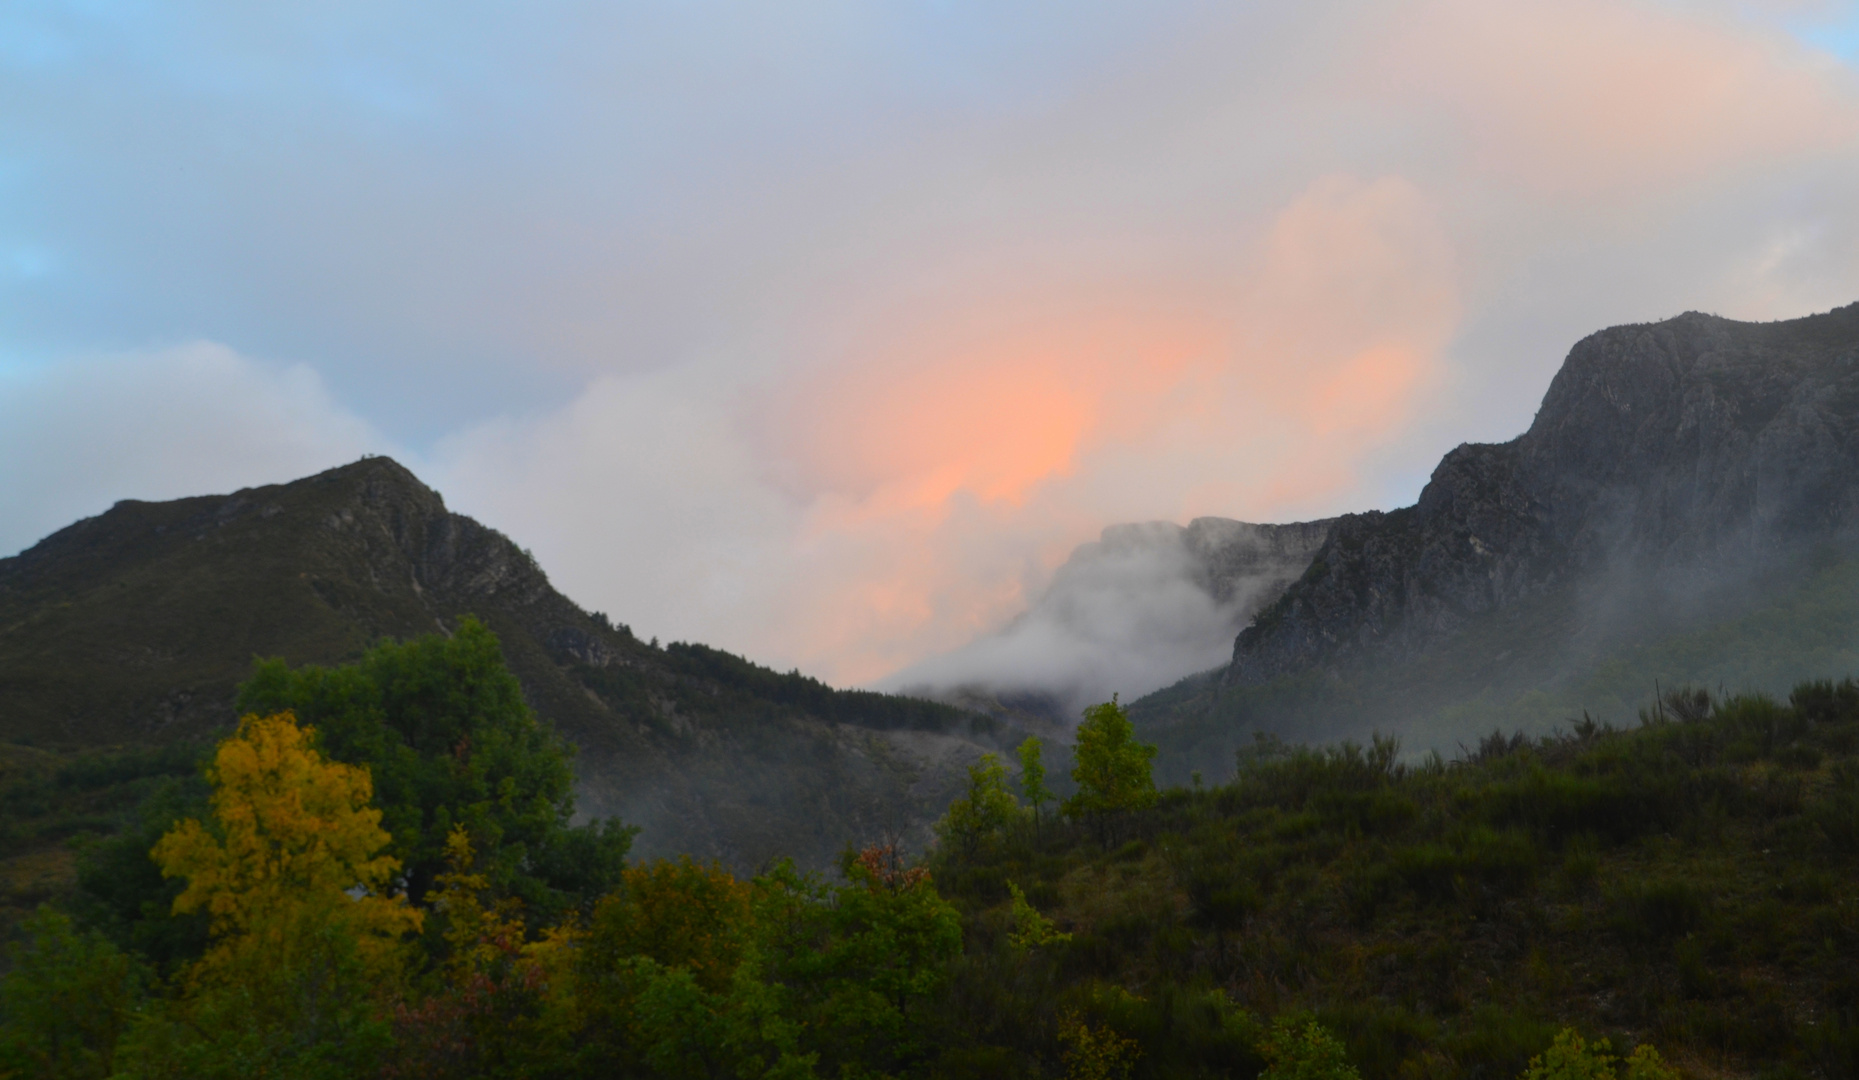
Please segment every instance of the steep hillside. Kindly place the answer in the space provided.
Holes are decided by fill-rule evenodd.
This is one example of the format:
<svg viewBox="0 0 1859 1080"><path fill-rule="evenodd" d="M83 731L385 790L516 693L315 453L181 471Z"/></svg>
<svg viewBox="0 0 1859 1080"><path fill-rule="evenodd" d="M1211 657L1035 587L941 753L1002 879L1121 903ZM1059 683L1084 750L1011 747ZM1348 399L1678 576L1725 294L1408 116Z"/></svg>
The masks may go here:
<svg viewBox="0 0 1859 1080"><path fill-rule="evenodd" d="M1415 506L1390 513L1350 515L1338 520L1305 574L1239 636L1223 682L1244 686L1363 653L1418 654L1467 626L1475 617L1562 589L1609 589L1633 581L1662 595L1692 596L1720 583L1742 580L1822 543L1851 544L1859 515L1859 303L1817 317L1754 325L1692 313L1659 324L1613 328L1578 342L1553 382L1529 431L1504 445L1463 445L1444 458Z"/></svg>
<svg viewBox="0 0 1859 1080"><path fill-rule="evenodd" d="M581 809L642 825L641 852L689 851L747 868L785 852L819 864L848 842L892 832L921 839L961 766L994 742L998 722L925 701L832 689L798 674L782 675L701 645L652 646L558 594L531 557L502 534L446 509L440 496L391 459L371 458L293 483L162 503L127 502L58 532L17 557L0 560L0 739L56 750L203 739L231 723L233 690L257 656L281 656L292 664L341 662L379 639L444 631L466 613L478 616L500 636L508 662L537 711L577 746Z"/></svg>
<svg viewBox="0 0 1859 1080"><path fill-rule="evenodd" d="M1462 445L1443 459L1414 507L1338 518L1304 572L1239 635L1228 665L1158 693L1136 706L1178 768L1223 757L1255 729L1314 739L1398 729L1415 745L1449 748L1496 724L1540 730L1583 714L1623 722L1661 681L1741 679L1730 688L1783 690L1799 679L1846 673L1859 641L1859 304L1821 315L1765 325L1698 315L1598 332L1574 346L1527 433L1503 445Z"/></svg>
<svg viewBox="0 0 1859 1080"><path fill-rule="evenodd" d="M1587 724L1552 738L1487 738L1453 762L1436 758L1405 764L1392 741L1304 749L1265 739L1246 747L1232 782L1163 791L1155 807L1125 815L1107 845L1088 821L1007 832L993 843L937 854L934 882L969 915L969 957L951 992L957 1037L1056 1059L1055 1022L1075 1008L1138 1042L1137 1077L1255 1076L1261 1016L1312 1013L1341 1038L1364 1078L1518 1078L1561 1028L1610 1039L1617 1052L1650 1043L1689 1077L1855 1077L1859 1064L1859 685L1803 684L1784 701L1678 690L1625 731ZM1010 884L1070 939L1021 949ZM1035 1075L1030 1061L992 1075Z"/></svg>

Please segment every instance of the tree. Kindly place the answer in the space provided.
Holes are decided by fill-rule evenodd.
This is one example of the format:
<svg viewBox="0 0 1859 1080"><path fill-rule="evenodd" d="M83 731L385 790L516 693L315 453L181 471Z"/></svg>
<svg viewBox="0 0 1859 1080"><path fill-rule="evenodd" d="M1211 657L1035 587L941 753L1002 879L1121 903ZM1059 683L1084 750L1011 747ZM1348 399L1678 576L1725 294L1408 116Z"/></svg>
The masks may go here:
<svg viewBox="0 0 1859 1080"><path fill-rule="evenodd" d="M438 988L423 999L397 1004L393 1014L395 1046L382 1075L393 1080L442 1080L547 1074L561 1056L544 1021L552 963L561 960L566 933L557 930L537 942L527 942L518 899L496 896L485 876L473 872L477 858L465 830L456 827L447 839L449 872L439 875L431 897L432 912L443 925L447 953L435 972Z"/></svg>
<svg viewBox="0 0 1859 1080"><path fill-rule="evenodd" d="M171 1008L150 1013L125 1042L126 1076L345 1076L368 1066L388 1038L378 1010L401 977L404 938L420 929L423 914L389 891L401 864L383 851L392 839L381 827L367 770L326 760L313 746L313 734L286 714L243 717L235 734L221 742L206 773L211 786L212 828L188 818L164 835L151 854L166 876L187 878L187 886L173 902L177 912L207 911L213 944L185 976L183 997Z"/></svg>
<svg viewBox="0 0 1859 1080"><path fill-rule="evenodd" d="M986 753L969 769L966 794L952 802L943 819L936 824L936 832L945 843L956 842L966 854L972 854L979 843L1011 824L1021 811L1017 800L1007 786L1004 766L994 754Z"/></svg>
<svg viewBox="0 0 1859 1080"><path fill-rule="evenodd" d="M1044 803L1054 800L1055 796L1044 784L1046 772L1043 762L1043 742L1036 737L1027 737L1016 750L1021 767L1020 783L1023 792L1032 809L1036 830L1042 823L1041 808Z"/></svg>
<svg viewBox="0 0 1859 1080"><path fill-rule="evenodd" d="M1091 817L1097 822L1101 840L1107 842L1110 816L1151 806L1158 798L1151 770L1156 748L1136 741L1128 714L1114 695L1112 701L1088 708L1077 732L1074 750L1075 764L1071 774L1080 791L1062 806L1067 815Z"/></svg>
<svg viewBox="0 0 1859 1080"><path fill-rule="evenodd" d="M158 842L151 854L166 876L187 878L187 888L173 901L176 912L208 911L216 944L205 959L209 963L276 921L278 914L341 899L345 922L388 942L419 927L422 915L408 907L403 896L384 895L401 864L382 852L392 839L380 826L382 812L371 806L373 787L367 770L328 761L311 746L313 732L299 726L290 713L267 716L245 715L236 733L221 743L206 774L214 789L211 802L217 830L209 831L193 818L180 822Z"/></svg>
<svg viewBox="0 0 1859 1080"><path fill-rule="evenodd" d="M1140 1056L1140 1051L1134 1039L1123 1036L1107 1026L1095 1026L1088 1024L1075 1013L1069 1013L1060 1021L1059 1036L1066 1046L1062 1059L1066 1067L1065 1080L1127 1080Z"/></svg>
<svg viewBox="0 0 1859 1080"><path fill-rule="evenodd" d="M925 1032L918 1020L922 1004L938 992L948 980L950 963L961 954L962 940L958 909L940 896L926 870L905 866L895 844L867 847L845 867L849 884L836 890L829 918L829 936L821 957L826 993L820 1024L836 1037L843 1060L860 1060L871 1066L908 1063L923 1053Z"/></svg>
<svg viewBox="0 0 1859 1080"><path fill-rule="evenodd" d="M625 956L647 956L665 967L688 970L700 986L713 993L727 989L748 938L751 888L717 865L703 865L686 856L627 869L620 889L599 904L590 922L585 949L592 959L612 963Z"/></svg>
<svg viewBox="0 0 1859 1080"><path fill-rule="evenodd" d="M143 966L95 931L77 932L69 917L44 907L23 923L24 939L11 948L12 968L0 982L0 1077L39 1078L46 1080L100 1080L111 1075L117 1043L149 978Z"/></svg>
<svg viewBox="0 0 1859 1080"><path fill-rule="evenodd" d="M1613 1054L1608 1040L1602 1039L1590 1044L1571 1028L1564 1028L1555 1038L1550 1048L1533 1058L1520 1080L1617 1080L1620 1065L1625 1065L1625 1080L1678 1080L1679 1075L1651 1045L1642 1044L1624 1062Z"/></svg>
<svg viewBox="0 0 1859 1080"><path fill-rule="evenodd" d="M1260 1080L1360 1080L1360 1073L1348 1060L1344 1047L1330 1032L1313 1019L1298 1020L1282 1016L1275 1024L1263 1047L1268 1066L1260 1075Z"/></svg>
<svg viewBox="0 0 1859 1080"><path fill-rule="evenodd" d="M1071 934L1060 931L1030 903L1017 883L1008 882L1011 904L1010 913L1014 928L1008 932L1008 941L1013 949L1022 953L1035 948L1071 941Z"/></svg>
<svg viewBox="0 0 1859 1080"><path fill-rule="evenodd" d="M599 904L585 931L576 935L572 976L578 1015L574 1021L586 1057L604 1071L672 1078L726 1076L770 1080L812 1077L813 1056L799 1052L802 1027L788 1015L789 989L766 979L755 932L754 887L714 865L699 864L686 857L627 869L621 888Z"/></svg>
<svg viewBox="0 0 1859 1080"><path fill-rule="evenodd" d="M395 839L390 853L403 863L410 901L420 905L446 865L446 841L454 827L465 827L476 846L481 871L498 890L521 898L534 919L551 922L571 906L588 906L614 885L635 831L610 821L572 829L573 797L568 744L538 722L524 700L521 686L505 665L497 637L480 622L467 616L451 636L431 635L403 644L384 642L351 666L290 668L280 659L260 661L239 693L242 711L293 711L320 731L321 749L333 759L369 768L385 826Z"/></svg>
<svg viewBox="0 0 1859 1080"><path fill-rule="evenodd" d="M165 877L149 852L175 821L210 815L209 790L202 775L165 781L137 810L136 818L114 836L84 841L79 848L78 885L73 911L82 923L99 929L119 947L148 959L161 977L174 976L204 955L209 941L210 918L204 910L175 915L172 904L186 886L182 881Z"/></svg>

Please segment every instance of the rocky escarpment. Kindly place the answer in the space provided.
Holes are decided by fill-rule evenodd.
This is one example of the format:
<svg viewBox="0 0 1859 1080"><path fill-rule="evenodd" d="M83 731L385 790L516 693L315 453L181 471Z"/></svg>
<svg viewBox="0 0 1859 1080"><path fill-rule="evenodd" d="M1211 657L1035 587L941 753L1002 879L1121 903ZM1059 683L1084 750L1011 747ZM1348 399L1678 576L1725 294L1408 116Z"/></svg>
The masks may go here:
<svg viewBox="0 0 1859 1080"><path fill-rule="evenodd" d="M0 565L0 739L62 749L207 738L231 724L234 693L256 656L280 656L291 664L344 662L379 640L446 631L473 614L498 634L507 661L539 716L575 744L580 808L643 826L642 853L688 852L748 869L783 853L822 866L845 844L892 833L923 843L967 762L1008 738L982 719L940 704L831 688L797 674L782 675L701 645L652 645L558 593L531 555L497 531L447 509L440 495L389 458L370 458L292 483L164 503L129 501L60 531Z"/></svg>
<svg viewBox="0 0 1859 1080"><path fill-rule="evenodd" d="M1093 595L1129 587L1154 589L1159 582L1188 582L1211 601L1227 621L1241 625L1301 575L1323 543L1335 519L1285 524L1258 524L1217 517L1199 517L1184 526L1162 521L1115 525L1105 528L1097 541L1080 545L1055 573L1049 586L1030 608L1029 618L1048 612L1066 612L1078 618L1099 618Z"/></svg>
<svg viewBox="0 0 1859 1080"><path fill-rule="evenodd" d="M1849 545L1859 527L1859 303L1820 316L1757 325L1692 313L1662 323L1611 328L1578 342L1553 382L1528 432L1503 445L1463 445L1444 457L1415 506L1391 512L1350 515L1336 521L1305 572L1240 634L1221 682L1241 686L1357 658L1396 658L1426 650L1486 614L1548 593L1628 588L1673 596L1750 574L1814 545Z"/></svg>
<svg viewBox="0 0 1859 1080"><path fill-rule="evenodd" d="M1197 579L1219 604L1239 604L1238 614L1249 619L1257 608L1271 601L1303 573L1326 538L1335 519L1283 524L1257 524L1216 517L1195 518L1180 532L1179 541L1191 555ZM1107 529L1104 542L1111 542L1111 532Z"/></svg>

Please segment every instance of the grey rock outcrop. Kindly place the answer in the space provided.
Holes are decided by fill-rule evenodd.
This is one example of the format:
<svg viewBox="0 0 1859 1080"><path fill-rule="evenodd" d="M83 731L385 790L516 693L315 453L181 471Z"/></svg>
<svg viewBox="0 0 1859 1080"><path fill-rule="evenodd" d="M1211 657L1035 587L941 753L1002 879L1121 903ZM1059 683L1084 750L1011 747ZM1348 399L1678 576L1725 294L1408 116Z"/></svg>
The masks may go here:
<svg viewBox="0 0 1859 1080"><path fill-rule="evenodd" d="M1484 614L1560 589L1598 591L1618 584L1675 597L1752 574L1812 545L1850 544L1859 528L1859 303L1818 316L1756 325L1691 312L1665 322L1608 329L1578 342L1553 381L1528 432L1502 445L1463 445L1444 457L1414 507L1340 517L1304 572L1238 636L1222 683L1242 686L1358 658L1397 658L1427 649Z"/></svg>

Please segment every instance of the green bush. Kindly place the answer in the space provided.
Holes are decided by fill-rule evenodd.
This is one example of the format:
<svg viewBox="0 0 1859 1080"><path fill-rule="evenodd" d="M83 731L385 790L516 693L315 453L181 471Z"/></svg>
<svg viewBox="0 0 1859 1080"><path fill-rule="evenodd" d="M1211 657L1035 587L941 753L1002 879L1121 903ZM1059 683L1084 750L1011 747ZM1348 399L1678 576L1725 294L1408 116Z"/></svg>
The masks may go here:
<svg viewBox="0 0 1859 1080"><path fill-rule="evenodd" d="M1360 1073L1349 1061L1344 1046L1314 1019L1281 1018L1276 1022L1263 1046L1267 1067L1259 1076L1259 1080L1360 1080Z"/></svg>
<svg viewBox="0 0 1859 1080"><path fill-rule="evenodd" d="M150 981L145 966L94 931L78 931L68 916L43 907L24 924L24 938L11 949L12 968L0 982L0 1075L63 1080L98 1080L113 1075L117 1045Z"/></svg>

